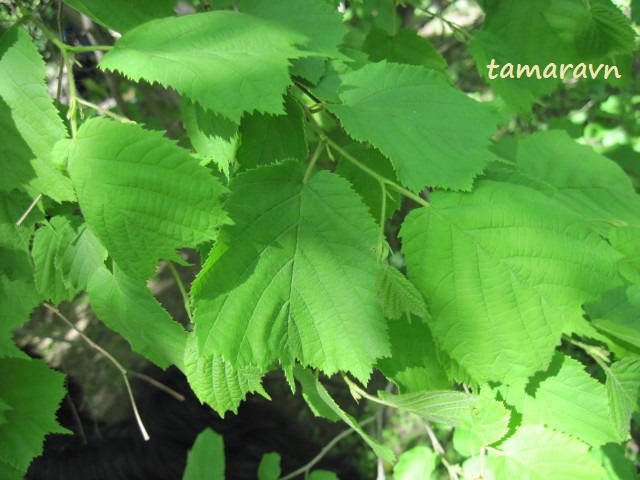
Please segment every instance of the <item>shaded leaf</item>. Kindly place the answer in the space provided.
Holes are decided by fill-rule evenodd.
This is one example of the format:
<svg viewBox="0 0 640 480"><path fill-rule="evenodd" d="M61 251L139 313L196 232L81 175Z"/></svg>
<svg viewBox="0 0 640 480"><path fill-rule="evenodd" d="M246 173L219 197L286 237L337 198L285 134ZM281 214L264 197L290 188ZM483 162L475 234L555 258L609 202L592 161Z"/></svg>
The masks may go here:
<svg viewBox="0 0 640 480"><path fill-rule="evenodd" d="M143 0L69 0L64 2L76 10L86 15L98 23L102 25L118 32L123 33L131 29L136 26L154 19L173 16L175 14L173 6L177 3L176 0L155 0L151 2Z"/></svg>
<svg viewBox="0 0 640 480"><path fill-rule="evenodd" d="M143 281L132 279L119 269L112 273L102 266L91 278L87 287L91 307L104 324L124 337L131 345L132 349L162 368L176 364L180 369L183 364L183 355L187 335L182 326L174 321L154 297Z"/></svg>
<svg viewBox="0 0 640 480"><path fill-rule="evenodd" d="M376 62L384 60L395 63L422 66L445 73L447 64L445 60L427 39L420 36L416 30L410 29L402 29L393 35L382 29L372 29L367 35L362 48L368 55L371 61Z"/></svg>
<svg viewBox="0 0 640 480"><path fill-rule="evenodd" d="M17 359L1 358L0 363L0 392L2 392L2 400L12 409L5 412L6 423L0 424L0 460L13 469L25 473L32 459L42 453L44 437L49 433L68 433L67 430L58 425L55 414L65 394L64 375L49 368L44 361L32 359Z"/></svg>
<svg viewBox="0 0 640 480"><path fill-rule="evenodd" d="M280 455L277 453L266 453L262 458L259 465L258 472L258 480L279 480L281 472L280 463Z"/></svg>

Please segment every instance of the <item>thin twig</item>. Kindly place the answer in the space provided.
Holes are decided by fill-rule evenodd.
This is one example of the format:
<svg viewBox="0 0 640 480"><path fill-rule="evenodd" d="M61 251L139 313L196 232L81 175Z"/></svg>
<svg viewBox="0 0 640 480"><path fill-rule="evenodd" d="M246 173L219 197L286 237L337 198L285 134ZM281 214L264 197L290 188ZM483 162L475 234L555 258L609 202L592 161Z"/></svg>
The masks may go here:
<svg viewBox="0 0 640 480"><path fill-rule="evenodd" d="M30 213L42 197L43 196L40 192L36 197L30 205L23 214L18 220L15 225L19 227Z"/></svg>
<svg viewBox="0 0 640 480"><path fill-rule="evenodd" d="M136 421L143 437L145 441L149 441L150 437L145 428L139 413L128 378L128 372L112 355L90 339L85 333L80 330L65 316L55 307L45 302L43 306L53 313L66 323L71 328L80 335L82 339L94 349L100 353L106 358L119 370L123 377L124 381L130 400Z"/></svg>
<svg viewBox="0 0 640 480"><path fill-rule="evenodd" d="M279 480L288 480L294 478L295 476L308 473L312 467L318 463L333 447L343 439L355 432L355 430L349 428L339 434L326 444L322 449L312 460L302 467L280 478ZM376 420L376 415L375 415L358 424L362 427Z"/></svg>
<svg viewBox="0 0 640 480"><path fill-rule="evenodd" d="M145 374L139 373L140 372L129 371L127 375L137 377L146 382L170 395L179 401L185 401L185 397L183 395L164 384Z"/></svg>

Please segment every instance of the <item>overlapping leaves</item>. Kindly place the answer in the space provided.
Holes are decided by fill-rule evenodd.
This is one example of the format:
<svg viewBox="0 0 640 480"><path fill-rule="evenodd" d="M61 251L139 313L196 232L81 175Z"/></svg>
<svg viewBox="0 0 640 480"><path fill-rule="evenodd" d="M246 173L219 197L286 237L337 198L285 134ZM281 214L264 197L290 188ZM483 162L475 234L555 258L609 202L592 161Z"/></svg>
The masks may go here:
<svg viewBox="0 0 640 480"><path fill-rule="evenodd" d="M236 367L255 365L265 369L278 362L289 366L296 361L331 373L348 370L361 379L366 379L376 359L389 353L384 317L374 291L376 260L370 249L377 243L377 229L365 206L345 180L327 172L314 173L307 181L299 164L290 162L280 165L255 169L237 177L231 185L232 193L226 205L235 226L224 228L220 240L221 246L216 247L194 286L196 334L203 354L221 355Z"/></svg>

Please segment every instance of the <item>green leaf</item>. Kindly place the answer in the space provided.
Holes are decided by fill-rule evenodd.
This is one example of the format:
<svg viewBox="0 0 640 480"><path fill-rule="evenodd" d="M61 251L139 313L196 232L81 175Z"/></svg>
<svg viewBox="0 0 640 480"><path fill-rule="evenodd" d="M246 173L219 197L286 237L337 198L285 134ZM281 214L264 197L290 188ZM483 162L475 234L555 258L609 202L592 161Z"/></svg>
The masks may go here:
<svg viewBox="0 0 640 480"><path fill-rule="evenodd" d="M50 162L51 152L55 143L66 135L66 131L46 87L46 68L44 62L27 31L17 26L6 31L0 39L0 71L5 73L0 79L0 167L4 171L0 181L0 191L8 191L20 187L28 187L29 194L34 197L39 193L44 193L58 201L74 198L67 182L66 189L59 184L66 178L52 169ZM46 178L37 178L36 174L40 175L47 174Z"/></svg>
<svg viewBox="0 0 640 480"><path fill-rule="evenodd" d="M640 359L636 358L627 358L612 364L609 368L605 369L606 377L606 388L611 418L614 426L618 434L618 439L623 441L629 438L630 421L633 411L638 411L638 399L640 395Z"/></svg>
<svg viewBox="0 0 640 480"><path fill-rule="evenodd" d="M318 392L317 386L318 382L318 378L309 370L297 365L293 367L293 374L296 380L299 382L302 389L302 395L305 401L315 416L324 418L334 422L339 420L340 418L333 409L328 406Z"/></svg>
<svg viewBox="0 0 640 480"><path fill-rule="evenodd" d="M174 364L181 368L183 364L183 355L187 335L181 325L174 321L154 297L143 281L132 279L117 268L113 274L102 266L92 276L87 287L91 307L105 325L120 334L130 343L133 350L142 355L163 369Z"/></svg>
<svg viewBox="0 0 640 480"><path fill-rule="evenodd" d="M342 19L342 15L324 1L310 0L297 0L293 3L289 0L273 0L266 2L259 0L240 0L238 8L240 12L268 21L284 29L294 31L302 37L307 37L308 41L301 50L333 58L344 58L338 47L347 31Z"/></svg>
<svg viewBox="0 0 640 480"><path fill-rule="evenodd" d="M191 449L188 454L186 468L183 475L182 480L225 480L225 459L223 437L209 428L205 428L197 437Z"/></svg>
<svg viewBox="0 0 640 480"><path fill-rule="evenodd" d="M401 231L408 276L427 300L432 319L428 321L436 342L479 383L494 379L506 383L521 382L535 372L547 367L564 329L582 319L582 303L619 284L614 267L618 256L600 237L589 230L578 217L564 210L563 206L535 190L515 185L484 180L478 183L472 193L433 192L431 206L410 212Z"/></svg>
<svg viewBox="0 0 640 480"><path fill-rule="evenodd" d="M150 2L146 0L67 0L65 2L76 10L86 15L95 21L102 25L118 32L123 33L132 28L148 21L158 18L169 17L175 15L174 10L175 0L155 0Z"/></svg>
<svg viewBox="0 0 640 480"><path fill-rule="evenodd" d="M207 163L211 160L228 178L230 166L235 160L236 152L238 145L238 124L212 112L204 109L199 105L191 102L187 97L182 99L182 120L195 151L206 161L200 163Z"/></svg>
<svg viewBox="0 0 640 480"><path fill-rule="evenodd" d="M522 412L524 424L544 424L552 428L574 436L592 446L599 446L609 442L618 442L623 440L613 427L610 418L605 386L586 373L582 364L575 360L557 352L547 372L534 376L532 380L532 392L526 396Z"/></svg>
<svg viewBox="0 0 640 480"><path fill-rule="evenodd" d="M265 453L260 462L258 470L258 480L278 480L281 474L280 461L280 455L276 453Z"/></svg>
<svg viewBox="0 0 640 480"><path fill-rule="evenodd" d="M107 258L107 252L99 241L84 222L80 225L76 226L71 235L61 239L61 244L57 250L54 263L63 276L63 280L66 286L74 291L78 291L85 290L91 277L104 263Z"/></svg>
<svg viewBox="0 0 640 480"><path fill-rule="evenodd" d="M31 255L34 263L35 283L38 292L43 299L49 300L56 304L66 300L71 300L78 291L65 281L65 274L57 264L57 259L75 235L72 225L66 217L57 216L52 218L49 222L38 229L34 237Z"/></svg>
<svg viewBox="0 0 640 480"><path fill-rule="evenodd" d="M309 480L340 480L338 476L334 473L329 471L321 470L315 470L311 472L309 476Z"/></svg>
<svg viewBox="0 0 640 480"><path fill-rule="evenodd" d="M266 398L270 398L261 383L265 372L254 366L249 366L236 368L219 356L203 356L198 353L196 339L193 335L189 335L186 346L184 364L185 372L192 388L200 400L208 404L222 416L228 411L237 413L239 405L246 397L247 393L257 392Z"/></svg>
<svg viewBox="0 0 640 480"><path fill-rule="evenodd" d="M345 158L340 158L338 165L335 172L350 181L354 189L362 198L369 208L374 218L380 219L382 212L382 197L380 184L377 180ZM396 174L389 160L377 150L367 145L356 143L352 143L344 148L346 152L375 172L392 181L397 182ZM389 219L400 206L401 200L400 194L391 189L386 189L385 217Z"/></svg>
<svg viewBox="0 0 640 480"><path fill-rule="evenodd" d="M6 412L12 410L12 407L8 405L3 401L0 398L0 424L7 423Z"/></svg>
<svg viewBox="0 0 640 480"><path fill-rule="evenodd" d="M237 159L241 166L247 169L262 165L274 163L287 159L305 160L309 154L305 138L302 111L294 97L288 94L285 98L285 115L269 115L257 113L247 116L242 120L240 127L241 141L237 153Z"/></svg>
<svg viewBox="0 0 640 480"><path fill-rule="evenodd" d="M7 422L0 425L0 461L21 472L26 472L31 460L42 453L44 436L49 433L69 433L57 424L55 414L65 393L64 384L64 375L49 368L44 361L32 359L17 359L1 358L0 363L0 389L3 401L12 408L4 414Z"/></svg>
<svg viewBox="0 0 640 480"><path fill-rule="evenodd" d="M106 69L117 70L137 81L142 78L172 88L204 107L237 123L244 112L256 111L276 114L283 113L282 96L290 82L288 74L289 59L304 55L292 46L305 42L305 37L288 29L242 13L223 11L210 12L152 21L130 30L121 37L101 61L101 66Z"/></svg>
<svg viewBox="0 0 640 480"><path fill-rule="evenodd" d="M635 49L635 41L637 36L628 17L623 14L610 0L593 0L588 3L589 7L586 15L582 16L577 27L576 38L576 45L578 53L586 59L602 57L617 54L632 53Z"/></svg>
<svg viewBox="0 0 640 480"><path fill-rule="evenodd" d="M28 321L32 310L40 303L40 298L37 294L32 280L16 279L8 279L3 272L0 276L0 311L3 313L0 316L0 358L5 357L17 357L22 358L26 356L15 344L12 337L12 330L17 327Z"/></svg>
<svg viewBox="0 0 640 480"><path fill-rule="evenodd" d="M370 249L378 240L377 228L366 207L344 179L328 172L319 172L304 182L302 165L289 162L283 164L255 169L235 178L231 185L232 192L226 206L235 225L221 231L222 254L214 251L200 273L193 288L196 331L203 354L221 355L236 367L255 365L266 370L278 361L285 366L296 362L321 369L330 374L340 371L350 371L359 379L367 379L375 359L389 354L384 315L375 296L374 285L376 259Z"/></svg>
<svg viewBox="0 0 640 480"><path fill-rule="evenodd" d="M601 301L587 304L585 308L592 320L592 324L600 331L612 336L617 339L630 344L640 349L640 326L638 322L638 312L640 308L640 287L636 286L631 286L627 287L622 287L607 292L603 294Z"/></svg>
<svg viewBox="0 0 640 480"><path fill-rule="evenodd" d="M42 220L43 216L39 210L35 209L30 213L22 224L18 227L16 223L31 204L32 200L28 195L19 191L15 190L10 192L0 192L0 247L5 247L10 249L21 250L27 252L29 251L30 240L34 230L34 223Z"/></svg>
<svg viewBox="0 0 640 480"><path fill-rule="evenodd" d="M562 434L538 425L522 426L500 446L501 455L490 455L487 459L488 464L494 469L496 479L541 480L601 480L604 473L603 469L589 454L587 446L568 435Z"/></svg>
<svg viewBox="0 0 640 480"><path fill-rule="evenodd" d="M394 480L430 480L432 475L436 469L437 456L433 450L424 446L418 446L404 452L399 456L398 461L393 470L393 476Z"/></svg>
<svg viewBox="0 0 640 480"><path fill-rule="evenodd" d="M460 453L466 456L476 455L480 453L481 448L496 443L506 435L510 418L510 412L506 409L502 403L494 398L486 392L482 392L474 409L472 415L463 419L460 426L455 429L453 440L455 449Z"/></svg>
<svg viewBox="0 0 640 480"><path fill-rule="evenodd" d="M377 456L389 462L394 462L395 456L391 449L378 443L373 438L366 434L362 427L358 424L354 418L342 410L329 394L316 377L313 382L306 382L302 383L303 388L306 387L314 391L311 397L325 404L324 408L328 408L337 417L343 421L360 435L363 440L369 445ZM298 364L294 370L297 379L299 376L299 371L303 369ZM322 415L326 418L329 417Z"/></svg>
<svg viewBox="0 0 640 480"><path fill-rule="evenodd" d="M388 327L391 344L391 355L379 360L376 366L383 374L397 385L401 393L406 393L427 390L443 390L451 387L451 382L448 377L447 373L438 360L438 356L435 345L428 326L423 319L413 317L410 322L404 321L390 322Z"/></svg>
<svg viewBox="0 0 640 480"><path fill-rule="evenodd" d="M378 397L386 405L415 414L423 420L429 422L434 422L450 426L458 426L465 422L472 421L473 411L478 402L479 397L464 392L454 391L427 391L402 394L390 394L380 390Z"/></svg>
<svg viewBox="0 0 640 480"><path fill-rule="evenodd" d="M626 457L625 452L626 449L624 445L616 444L607 444L600 448L592 450L592 454L606 470L606 474L602 479L611 480L637 480L638 476L636 470L636 466L633 461Z"/></svg>
<svg viewBox="0 0 640 480"><path fill-rule="evenodd" d="M143 279L150 277L159 258L177 259L176 249L180 247L192 247L215 237L217 228L227 220L219 199L225 190L207 168L199 165L198 160L166 138L160 132L144 130L140 125L120 123L100 118L87 121L79 130L69 160L69 169L84 217L93 233L98 237L116 263L129 275Z"/></svg>
<svg viewBox="0 0 640 480"><path fill-rule="evenodd" d="M359 141L371 143L390 159L402 183L414 191L420 190L426 186L469 190L474 177L482 171L486 162L494 156L487 148L497 120L487 106L477 103L450 85L443 75L417 66L382 63L367 66L342 76L343 91L340 95L342 104L328 106L329 110L336 115L349 135Z"/></svg>
<svg viewBox="0 0 640 480"><path fill-rule="evenodd" d="M376 275L376 291L385 314L389 319L398 320L403 316L413 314L419 317L424 317L428 313L422 296L411 282L396 268L385 263L378 268Z"/></svg>
<svg viewBox="0 0 640 480"><path fill-rule="evenodd" d="M444 73L447 66L446 61L426 38L422 37L414 29L402 29L393 35L382 29L372 29L364 40L363 51L368 54L370 61L377 62L384 60L395 63L423 66Z"/></svg>

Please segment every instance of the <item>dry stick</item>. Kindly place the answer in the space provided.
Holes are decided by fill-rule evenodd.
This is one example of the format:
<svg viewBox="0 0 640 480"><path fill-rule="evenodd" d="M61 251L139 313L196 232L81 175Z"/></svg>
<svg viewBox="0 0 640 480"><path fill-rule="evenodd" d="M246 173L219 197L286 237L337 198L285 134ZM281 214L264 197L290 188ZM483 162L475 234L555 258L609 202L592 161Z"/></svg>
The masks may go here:
<svg viewBox="0 0 640 480"><path fill-rule="evenodd" d="M454 467L446 460L444 456L446 452L433 431L429 423L425 421L424 426L426 431L429 437L433 447L437 454L439 455L442 462L448 470L449 475L452 480L460 480L456 472Z"/></svg>
<svg viewBox="0 0 640 480"><path fill-rule="evenodd" d="M343 439L355 432L355 430L349 428L336 436L328 443L321 450L312 460L302 467L280 478L279 480L288 480L294 478L295 476L307 473L316 464L338 443ZM359 424L362 427L374 421L377 415L373 415L373 416L365 420Z"/></svg>
<svg viewBox="0 0 640 480"><path fill-rule="evenodd" d="M16 223L15 225L19 227L30 213L36 205L39 202L43 195L40 192L23 214Z"/></svg>
<svg viewBox="0 0 640 480"><path fill-rule="evenodd" d="M127 370L108 352L94 342L85 334L80 330L56 308L48 303L44 303L45 308L57 315L62 320L71 328L79 334L89 345L111 361L114 366L119 370L123 377L130 400L136 421L143 437L145 441L149 441L150 437L146 430L139 414L130 384L127 376L128 374Z"/></svg>

